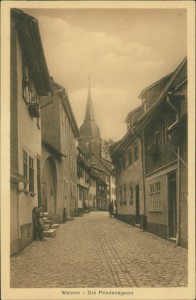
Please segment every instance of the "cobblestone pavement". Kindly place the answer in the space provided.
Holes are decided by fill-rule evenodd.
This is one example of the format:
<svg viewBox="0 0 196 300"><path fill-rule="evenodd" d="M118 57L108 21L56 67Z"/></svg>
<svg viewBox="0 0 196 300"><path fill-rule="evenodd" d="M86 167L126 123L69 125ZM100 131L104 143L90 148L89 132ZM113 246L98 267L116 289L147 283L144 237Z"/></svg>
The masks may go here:
<svg viewBox="0 0 196 300"><path fill-rule="evenodd" d="M109 217L107 212L92 212L61 225L57 230L57 236L54 238L48 238L45 242L35 241L18 254L11 257L11 287L16 288L57 288L62 287L70 288L75 287L79 288L86 287L167 287L176 287L187 286L187 263L188 255L187 250L180 247L176 247L175 244L117 220Z"/></svg>

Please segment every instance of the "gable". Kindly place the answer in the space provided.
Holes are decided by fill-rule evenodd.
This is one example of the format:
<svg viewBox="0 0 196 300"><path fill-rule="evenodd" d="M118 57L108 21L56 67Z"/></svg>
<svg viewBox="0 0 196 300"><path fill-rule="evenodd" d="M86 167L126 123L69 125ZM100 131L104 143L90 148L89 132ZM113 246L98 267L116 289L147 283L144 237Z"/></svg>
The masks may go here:
<svg viewBox="0 0 196 300"><path fill-rule="evenodd" d="M90 161L90 165L91 163L92 167L94 167L99 169L106 173L108 173L108 169L105 167L96 154L93 153L89 159Z"/></svg>

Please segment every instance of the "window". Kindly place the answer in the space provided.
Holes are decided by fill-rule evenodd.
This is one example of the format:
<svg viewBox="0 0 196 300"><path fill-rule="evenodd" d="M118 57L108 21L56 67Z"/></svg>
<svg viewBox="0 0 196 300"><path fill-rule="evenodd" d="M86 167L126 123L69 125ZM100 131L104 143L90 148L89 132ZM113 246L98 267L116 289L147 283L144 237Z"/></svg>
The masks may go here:
<svg viewBox="0 0 196 300"><path fill-rule="evenodd" d="M131 148L128 154L129 165L133 164L132 163L132 151Z"/></svg>
<svg viewBox="0 0 196 300"><path fill-rule="evenodd" d="M35 92L35 87L32 80L31 76L25 61L23 56L22 61L22 96L24 100L28 103L36 103L38 104L39 97L36 91Z"/></svg>
<svg viewBox="0 0 196 300"><path fill-rule="evenodd" d="M30 101L30 97L29 82L30 81L29 74L27 67L25 63L24 58L22 60L22 95L24 100L28 102Z"/></svg>
<svg viewBox="0 0 196 300"><path fill-rule="evenodd" d="M23 172L24 178L28 179L27 178L27 174L28 166L27 154L26 151L23 150Z"/></svg>
<svg viewBox="0 0 196 300"><path fill-rule="evenodd" d="M32 195L34 194L34 161L32 157L28 155L28 154L24 149L23 152L23 175L26 180L29 181L28 188L29 188L29 192L33 194ZM40 170L40 161L38 158L37 163L37 181L38 197L38 201L40 201L41 193L41 187Z"/></svg>
<svg viewBox="0 0 196 300"><path fill-rule="evenodd" d="M62 122L62 126L64 126L64 109L62 105L61 108L61 116Z"/></svg>
<svg viewBox="0 0 196 300"><path fill-rule="evenodd" d="M138 158L138 145L136 140L134 148L134 160L136 161Z"/></svg>
<svg viewBox="0 0 196 300"><path fill-rule="evenodd" d="M156 182L158 183L152 184L150 186L150 193L151 205L151 209L154 210L159 210L161 209L161 205L160 192L161 191L160 182Z"/></svg>
<svg viewBox="0 0 196 300"><path fill-rule="evenodd" d="M134 199L133 198L133 184L131 182L130 187L130 200Z"/></svg>
<svg viewBox="0 0 196 300"><path fill-rule="evenodd" d="M69 185L70 187L70 194L69 192L71 198L73 193L72 189L72 185L71 181Z"/></svg>
<svg viewBox="0 0 196 300"><path fill-rule="evenodd" d="M29 185L29 190L30 192L34 192L34 165L33 158L29 156L29 182L30 180Z"/></svg>
<svg viewBox="0 0 196 300"><path fill-rule="evenodd" d="M123 165L122 166L124 171L126 168L126 156L124 156L122 162Z"/></svg>
<svg viewBox="0 0 196 300"><path fill-rule="evenodd" d="M122 202L122 187L120 185L119 190L119 194L120 202Z"/></svg>
<svg viewBox="0 0 196 300"><path fill-rule="evenodd" d="M38 199L38 203L40 207L41 204L41 181L40 166L40 159L37 159L37 185Z"/></svg>
<svg viewBox="0 0 196 300"><path fill-rule="evenodd" d="M162 143L165 144L168 142L168 137L167 124L167 120L164 120L162 124Z"/></svg>
<svg viewBox="0 0 196 300"><path fill-rule="evenodd" d="M83 200L83 191L80 187L79 189L79 199L82 200Z"/></svg>
<svg viewBox="0 0 196 300"><path fill-rule="evenodd" d="M159 121L154 127L154 141L156 145L164 145L166 144L168 140L167 127L167 121L165 120L161 120L163 121Z"/></svg>
<svg viewBox="0 0 196 300"><path fill-rule="evenodd" d="M126 202L127 195L126 194L126 183L124 186L124 202Z"/></svg>
<svg viewBox="0 0 196 300"><path fill-rule="evenodd" d="M130 183L130 200L129 201L130 205L133 205L133 185L134 184Z"/></svg>
<svg viewBox="0 0 196 300"><path fill-rule="evenodd" d="M143 103L143 107L144 113L147 109L147 104L145 99Z"/></svg>
<svg viewBox="0 0 196 300"><path fill-rule="evenodd" d="M159 123L155 125L154 130L154 134L155 144L160 144L161 142L161 128L160 123Z"/></svg>
<svg viewBox="0 0 196 300"><path fill-rule="evenodd" d="M119 160L118 163L118 174L122 173L121 172L121 160Z"/></svg>

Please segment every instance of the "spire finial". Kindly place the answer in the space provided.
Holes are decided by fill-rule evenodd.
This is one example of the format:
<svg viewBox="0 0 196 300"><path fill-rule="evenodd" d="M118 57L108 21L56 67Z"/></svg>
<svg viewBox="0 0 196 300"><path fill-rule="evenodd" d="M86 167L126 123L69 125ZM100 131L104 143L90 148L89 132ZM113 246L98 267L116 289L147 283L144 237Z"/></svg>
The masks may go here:
<svg viewBox="0 0 196 300"><path fill-rule="evenodd" d="M89 85L88 91L87 104L86 109L85 120L94 120L94 117L92 105L91 93L90 88L90 71L88 75Z"/></svg>

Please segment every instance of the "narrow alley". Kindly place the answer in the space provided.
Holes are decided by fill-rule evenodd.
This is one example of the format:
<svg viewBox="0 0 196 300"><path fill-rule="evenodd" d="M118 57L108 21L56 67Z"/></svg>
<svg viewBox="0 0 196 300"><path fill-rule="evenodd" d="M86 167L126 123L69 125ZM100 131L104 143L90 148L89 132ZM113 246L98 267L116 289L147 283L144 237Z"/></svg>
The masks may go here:
<svg viewBox="0 0 196 300"><path fill-rule="evenodd" d="M47 238L45 242L35 241L18 254L11 257L11 288L40 288L44 286L46 288L57 288L64 287L68 288L103 287L187 287L187 264L188 254L187 250L159 237L127 224L113 218L109 218L108 213L99 211L90 213L60 225L55 238Z"/></svg>

